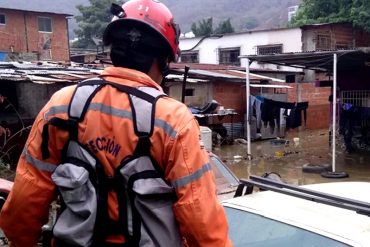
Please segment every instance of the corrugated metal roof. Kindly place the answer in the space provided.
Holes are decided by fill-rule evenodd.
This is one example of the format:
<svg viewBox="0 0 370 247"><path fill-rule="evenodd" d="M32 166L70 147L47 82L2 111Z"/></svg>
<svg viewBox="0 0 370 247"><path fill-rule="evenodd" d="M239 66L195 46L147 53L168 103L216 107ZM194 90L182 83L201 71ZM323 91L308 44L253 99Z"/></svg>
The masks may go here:
<svg viewBox="0 0 370 247"><path fill-rule="evenodd" d="M280 79L267 76L264 76L253 73L250 73L250 76L251 80L256 79L254 80L263 79L270 80L276 82L287 82L284 80ZM244 71L232 71L234 72L240 74L238 75L242 74L245 77L246 76L246 72Z"/></svg>
<svg viewBox="0 0 370 247"><path fill-rule="evenodd" d="M338 69L346 69L357 68L367 66L366 63L370 58L370 48L367 47L350 50L340 50L322 51L302 52L290 53L286 53L267 55L243 55L238 58L247 58L253 61L264 63L268 63L277 65L288 66L292 67L324 71L333 71L333 55L336 54L338 55Z"/></svg>
<svg viewBox="0 0 370 247"><path fill-rule="evenodd" d="M293 87L285 85L279 85L263 84L250 84L250 87L259 88L270 88L285 89L292 89Z"/></svg>
<svg viewBox="0 0 370 247"><path fill-rule="evenodd" d="M96 68L88 68L55 64L45 63L33 64L35 63L0 62L0 80L13 81L30 81L36 83L49 84L61 82L73 83L85 79L97 76L101 73L102 69Z"/></svg>
<svg viewBox="0 0 370 247"><path fill-rule="evenodd" d="M214 67L212 70L200 69L190 69L189 72L187 81L196 80L200 81L201 80L220 79L228 81L230 81L245 82L246 78L245 72L243 71L239 71L234 69L220 69L216 70ZM258 82L262 80L268 80L278 82L285 82L285 81L271 77L256 75L258 74L250 74L250 80L253 81ZM172 69L172 71L175 71L180 73L184 73L184 69Z"/></svg>
<svg viewBox="0 0 370 247"><path fill-rule="evenodd" d="M195 74L208 76L218 78L236 79L240 79L242 77L232 75L225 73L223 73L211 71L206 70L192 69L193 70L189 71L189 74Z"/></svg>

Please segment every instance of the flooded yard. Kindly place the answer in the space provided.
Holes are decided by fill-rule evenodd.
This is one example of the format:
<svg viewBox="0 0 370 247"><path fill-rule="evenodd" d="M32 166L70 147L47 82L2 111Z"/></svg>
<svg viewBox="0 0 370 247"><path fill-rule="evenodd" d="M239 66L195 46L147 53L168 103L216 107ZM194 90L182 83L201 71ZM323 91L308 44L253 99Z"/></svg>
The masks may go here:
<svg viewBox="0 0 370 247"><path fill-rule="evenodd" d="M248 160L247 155L247 145L236 143L232 145L223 145L219 147L214 147L213 152L219 156L235 174L239 178L248 178L249 175L255 175L259 176L267 172L275 172L281 175L282 179L287 183L301 185L322 182L345 181L365 181L370 182L370 153L365 151L356 151L350 154L346 153L339 139L337 146L335 171L348 173L350 177L341 179L325 178L317 173L312 173L304 172L302 168L306 164L317 165L332 165L332 149L329 144L329 134L328 130L314 130L316 131L304 130L306 131L288 132L284 139L287 144L278 145L272 140L253 141L251 145L252 160Z"/></svg>

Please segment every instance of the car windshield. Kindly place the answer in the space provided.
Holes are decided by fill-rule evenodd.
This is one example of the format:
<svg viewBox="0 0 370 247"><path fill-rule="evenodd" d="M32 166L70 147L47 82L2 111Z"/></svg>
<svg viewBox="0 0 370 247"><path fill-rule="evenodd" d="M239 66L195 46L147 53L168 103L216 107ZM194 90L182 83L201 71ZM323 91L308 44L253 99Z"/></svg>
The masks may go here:
<svg viewBox="0 0 370 247"><path fill-rule="evenodd" d="M220 184L222 182L229 185L233 186L237 186L239 183L238 179L234 176L230 170L225 166L217 156L213 155L210 156L210 157L212 168L214 172L216 179L216 180L220 180Z"/></svg>
<svg viewBox="0 0 370 247"><path fill-rule="evenodd" d="M350 246L345 244L321 235L296 227L280 222L255 214L249 212L228 207L225 207L229 225L229 235L235 247L241 246L256 247L274 247L278 246L291 247L323 247L321 246L330 247L337 247Z"/></svg>

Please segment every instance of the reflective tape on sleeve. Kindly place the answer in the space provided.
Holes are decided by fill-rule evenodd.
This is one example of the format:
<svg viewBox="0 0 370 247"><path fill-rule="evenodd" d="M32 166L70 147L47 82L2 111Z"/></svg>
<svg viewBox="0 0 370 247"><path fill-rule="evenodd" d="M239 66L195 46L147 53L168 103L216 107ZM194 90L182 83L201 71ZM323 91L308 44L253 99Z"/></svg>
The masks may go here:
<svg viewBox="0 0 370 247"><path fill-rule="evenodd" d="M205 164L199 169L195 172L187 176L181 178L171 183L174 188L177 188L185 186L190 183L197 180L202 177L205 173L211 170L211 166L208 162L207 164Z"/></svg>
<svg viewBox="0 0 370 247"><path fill-rule="evenodd" d="M49 117L53 115L65 113L67 113L68 109L68 105L61 105L59 106L55 106L51 107L48 111L44 113L44 120L49 120Z"/></svg>
<svg viewBox="0 0 370 247"><path fill-rule="evenodd" d="M177 132L166 122L160 119L155 119L155 123L154 124L155 126L163 129L167 135L171 137L171 138L175 138L177 134Z"/></svg>
<svg viewBox="0 0 370 247"><path fill-rule="evenodd" d="M23 155L25 155L25 157L26 161L34 167L41 171L52 172L56 169L57 166L54 164L49 163L41 161L33 157L27 152L26 148L24 148L23 151Z"/></svg>

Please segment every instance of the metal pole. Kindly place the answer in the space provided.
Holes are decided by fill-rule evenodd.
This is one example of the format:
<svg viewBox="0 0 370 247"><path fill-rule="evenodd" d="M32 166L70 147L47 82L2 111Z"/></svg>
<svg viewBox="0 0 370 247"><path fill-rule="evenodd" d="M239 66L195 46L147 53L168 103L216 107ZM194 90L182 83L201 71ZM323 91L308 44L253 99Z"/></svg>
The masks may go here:
<svg viewBox="0 0 370 247"><path fill-rule="evenodd" d="M188 78L188 72L190 68L187 66L185 66L184 77L183 76L182 91L182 95L181 102L184 103L185 103L186 86L187 76Z"/></svg>
<svg viewBox="0 0 370 247"><path fill-rule="evenodd" d="M246 62L246 115L247 133L247 156L250 161L251 159L251 142L250 123L250 61L247 57Z"/></svg>
<svg viewBox="0 0 370 247"><path fill-rule="evenodd" d="M337 98L337 54L334 54L333 67L333 102L332 129L332 172L335 172L336 158L336 118Z"/></svg>

